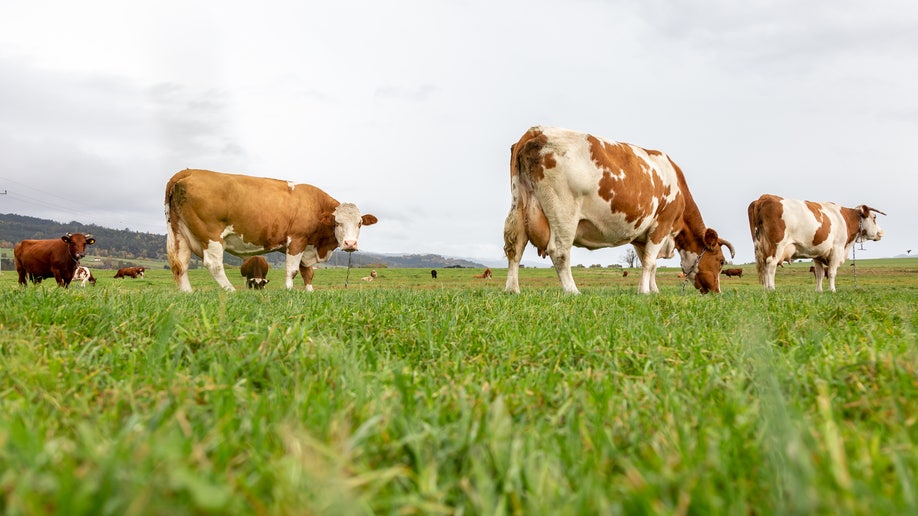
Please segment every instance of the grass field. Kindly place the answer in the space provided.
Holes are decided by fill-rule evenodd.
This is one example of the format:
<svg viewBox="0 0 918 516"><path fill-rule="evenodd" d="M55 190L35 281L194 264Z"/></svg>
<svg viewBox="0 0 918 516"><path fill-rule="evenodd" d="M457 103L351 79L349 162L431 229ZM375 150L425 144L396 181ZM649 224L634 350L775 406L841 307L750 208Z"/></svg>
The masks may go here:
<svg viewBox="0 0 918 516"><path fill-rule="evenodd" d="M748 264L743 279L721 279L723 294L701 296L665 268L658 273L659 295L637 295L637 270L574 269L581 296L563 296L553 269L522 269L520 296L502 293L505 270L495 269L492 281L471 278L479 269L440 269L437 281L424 269L380 269L376 282L360 281L369 271L344 269L317 270L316 292L286 291L276 269L266 291L221 292L205 270L192 271L193 294L176 293L168 270L149 270L145 279L113 280L114 271L95 271L97 287L60 289L51 281L20 289L13 271L0 274L0 505L8 514L597 514L917 514L918 456L918 259L858 261L856 289L848 263L838 281L838 293L815 294L806 262L779 270L776 293L763 292ZM241 288L237 270L229 278Z"/></svg>

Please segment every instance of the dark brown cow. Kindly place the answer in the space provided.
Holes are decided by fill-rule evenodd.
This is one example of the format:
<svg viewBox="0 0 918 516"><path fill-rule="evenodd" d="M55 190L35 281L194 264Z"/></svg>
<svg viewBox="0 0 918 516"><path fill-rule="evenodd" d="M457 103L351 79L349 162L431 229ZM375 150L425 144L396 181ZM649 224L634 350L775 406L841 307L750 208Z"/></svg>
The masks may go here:
<svg viewBox="0 0 918 516"><path fill-rule="evenodd" d="M16 244L14 248L14 257L20 285L27 285L27 277L36 283L45 278L54 277L60 287L68 287L72 280L81 258L85 256L87 246L95 243L95 239L90 234L73 233L67 233L59 239L37 240L24 240Z"/></svg>
<svg viewBox="0 0 918 516"><path fill-rule="evenodd" d="M199 256L217 283L228 292L236 290L226 277L223 262L224 251L237 256L253 256L275 251L284 251L286 256L285 284L288 289L293 288L293 277L299 269L308 290L312 290L313 265L328 260L333 250L339 247L346 252L357 251L360 227L378 222L374 215L360 213L355 204L339 202L315 186L273 179L221 173L204 170L184 170L174 175L166 184L165 209L167 221L167 252L174 279L181 291L192 291L187 272L191 254Z"/></svg>
<svg viewBox="0 0 918 516"><path fill-rule="evenodd" d="M124 278L129 277L131 278L144 277L145 268L142 266L135 266L131 267L119 268L113 278Z"/></svg>
<svg viewBox="0 0 918 516"><path fill-rule="evenodd" d="M739 277L741 278L743 274L743 269L739 268L731 268L729 269L725 269L721 272L728 277Z"/></svg>
<svg viewBox="0 0 918 516"><path fill-rule="evenodd" d="M269 267L268 262L261 256L254 256L245 259L242 264L240 269L241 275L246 278L246 287L254 289L263 289L269 281L266 277Z"/></svg>
<svg viewBox="0 0 918 516"><path fill-rule="evenodd" d="M683 271L701 293L719 292L719 274L725 260L721 246L727 246L733 256L733 246L705 224L680 168L664 153L560 128L532 127L511 148L510 167L511 207L504 225L504 250L508 260L506 291L519 293L519 264L526 246L531 242L541 257L550 256L564 292L578 294L570 263L572 246L593 249L632 244L642 264L642 274L638 286L639 293L659 292L655 278L657 258L669 258L678 250Z"/></svg>

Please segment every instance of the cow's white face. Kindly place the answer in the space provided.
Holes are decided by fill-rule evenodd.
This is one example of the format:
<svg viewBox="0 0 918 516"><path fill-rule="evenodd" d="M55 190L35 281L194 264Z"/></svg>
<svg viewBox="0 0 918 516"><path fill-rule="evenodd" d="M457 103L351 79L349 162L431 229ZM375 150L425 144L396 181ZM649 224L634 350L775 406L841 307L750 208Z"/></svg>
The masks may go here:
<svg viewBox="0 0 918 516"><path fill-rule="evenodd" d="M877 211L864 205L862 205L857 208L861 210L860 231L860 236L862 239L876 241L881 239L883 235L883 231L879 226L876 219Z"/></svg>
<svg viewBox="0 0 918 516"><path fill-rule="evenodd" d="M334 230L336 239L340 248L347 252L358 251L358 239L360 228L364 225L370 225L375 224L378 220L375 216L368 214L362 216L356 205L349 203L342 203L333 211L335 226Z"/></svg>

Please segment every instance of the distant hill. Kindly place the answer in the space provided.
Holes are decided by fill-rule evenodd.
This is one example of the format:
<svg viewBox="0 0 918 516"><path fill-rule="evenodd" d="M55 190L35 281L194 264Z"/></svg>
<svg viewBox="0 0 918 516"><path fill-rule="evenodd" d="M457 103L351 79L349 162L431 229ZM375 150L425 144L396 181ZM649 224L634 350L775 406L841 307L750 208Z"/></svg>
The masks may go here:
<svg viewBox="0 0 918 516"><path fill-rule="evenodd" d="M159 234L138 232L127 229L118 230L74 221L67 223L14 214L0 214L0 248L10 249L18 242L25 239L43 239L56 238L66 233L91 233L98 241L90 249L91 255L122 260L138 259L157 260L167 260L165 234ZM371 266L401 268L440 268L459 267L484 268L482 264L465 259L444 257L436 254L414 254L396 255L372 253L360 251L352 254L350 263L352 267ZM327 265L334 266L348 266L348 253L338 251L333 254ZM284 255L280 253L270 253L265 256L268 261L278 265L284 262ZM240 265L242 259L225 253L224 261L231 265ZM4 270L9 265L4 263Z"/></svg>

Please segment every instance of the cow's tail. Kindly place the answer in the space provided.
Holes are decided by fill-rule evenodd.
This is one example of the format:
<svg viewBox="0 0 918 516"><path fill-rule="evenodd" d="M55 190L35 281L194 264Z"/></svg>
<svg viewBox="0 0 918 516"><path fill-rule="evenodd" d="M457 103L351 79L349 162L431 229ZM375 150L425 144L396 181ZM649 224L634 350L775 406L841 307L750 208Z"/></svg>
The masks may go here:
<svg viewBox="0 0 918 516"><path fill-rule="evenodd" d="M167 254L171 269L175 278L182 276L186 272L187 262L191 252L190 246L180 228L180 205L184 198L184 188L181 181L190 175L190 171L186 169L174 175L167 183L165 191L164 210L167 231L166 246Z"/></svg>
<svg viewBox="0 0 918 516"><path fill-rule="evenodd" d="M537 160L545 140L542 136L541 128L533 127L522 136L519 141L511 146L510 167L511 207L505 222L504 234L505 244L504 251L509 261L518 262L521 258L523 252L530 239L527 233L527 217L534 211L542 212L537 199L533 194L531 171L533 163L533 159Z"/></svg>
<svg viewBox="0 0 918 516"><path fill-rule="evenodd" d="M761 201L757 199L748 205L748 217L750 229L756 260L756 265L758 277L760 283L764 281L765 263L767 253L765 248L767 244L760 211Z"/></svg>

